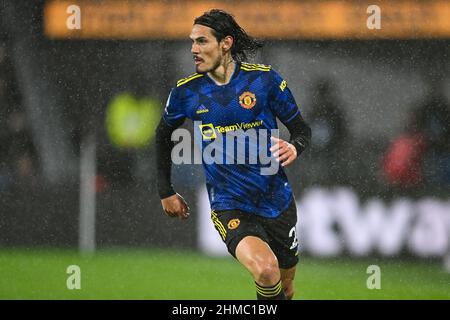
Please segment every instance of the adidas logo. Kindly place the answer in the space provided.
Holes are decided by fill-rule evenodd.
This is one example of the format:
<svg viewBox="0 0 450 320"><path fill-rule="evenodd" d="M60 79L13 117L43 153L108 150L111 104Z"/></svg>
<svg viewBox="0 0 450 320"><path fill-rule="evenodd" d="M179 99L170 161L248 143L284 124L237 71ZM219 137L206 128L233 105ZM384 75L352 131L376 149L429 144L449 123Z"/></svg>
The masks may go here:
<svg viewBox="0 0 450 320"><path fill-rule="evenodd" d="M199 114L205 113L210 111L203 105L202 105L197 109L196 113Z"/></svg>

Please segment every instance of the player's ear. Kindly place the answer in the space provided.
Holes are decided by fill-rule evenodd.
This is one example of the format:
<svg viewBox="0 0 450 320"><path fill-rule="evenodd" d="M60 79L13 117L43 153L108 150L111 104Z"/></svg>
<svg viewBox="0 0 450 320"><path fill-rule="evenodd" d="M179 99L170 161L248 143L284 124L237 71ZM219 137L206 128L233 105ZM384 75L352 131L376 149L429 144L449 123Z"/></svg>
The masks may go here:
<svg viewBox="0 0 450 320"><path fill-rule="evenodd" d="M234 42L234 41L233 37L229 36L226 36L226 37L222 39L222 47L225 51L229 51L231 48Z"/></svg>

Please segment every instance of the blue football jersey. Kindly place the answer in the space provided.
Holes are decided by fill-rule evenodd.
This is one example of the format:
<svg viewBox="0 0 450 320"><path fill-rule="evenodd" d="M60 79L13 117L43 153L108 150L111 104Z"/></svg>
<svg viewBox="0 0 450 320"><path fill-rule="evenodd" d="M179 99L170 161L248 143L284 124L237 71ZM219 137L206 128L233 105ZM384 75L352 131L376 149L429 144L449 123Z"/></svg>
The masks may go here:
<svg viewBox="0 0 450 320"><path fill-rule="evenodd" d="M288 123L300 112L294 98L285 81L269 66L258 64L238 63L228 84L218 85L206 74L194 74L177 82L177 86L173 88L167 102L163 117L169 126L176 127L183 123L185 117L193 120L196 139L201 145L201 150L205 151L221 138L229 133L242 134L251 130L258 135L259 140L246 139L241 140L246 148L243 154L238 142L223 138L223 149L213 151L211 156L222 161L207 161L203 158L207 187L211 208L215 210L225 210L238 209L248 213L268 217L276 217L287 208L293 198L291 186L282 167L278 166L275 174L262 174L262 169L270 165L262 160L264 155L270 157L270 129L277 129L277 117L284 124Z"/></svg>

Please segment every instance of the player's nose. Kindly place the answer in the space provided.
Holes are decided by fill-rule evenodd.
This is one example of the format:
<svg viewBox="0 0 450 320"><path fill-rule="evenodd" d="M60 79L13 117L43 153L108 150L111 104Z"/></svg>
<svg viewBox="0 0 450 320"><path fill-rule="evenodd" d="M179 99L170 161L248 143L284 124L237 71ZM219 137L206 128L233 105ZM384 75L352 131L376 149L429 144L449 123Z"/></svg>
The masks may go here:
<svg viewBox="0 0 450 320"><path fill-rule="evenodd" d="M194 54L198 54L199 52L199 46L197 44L193 43L191 47L191 53Z"/></svg>

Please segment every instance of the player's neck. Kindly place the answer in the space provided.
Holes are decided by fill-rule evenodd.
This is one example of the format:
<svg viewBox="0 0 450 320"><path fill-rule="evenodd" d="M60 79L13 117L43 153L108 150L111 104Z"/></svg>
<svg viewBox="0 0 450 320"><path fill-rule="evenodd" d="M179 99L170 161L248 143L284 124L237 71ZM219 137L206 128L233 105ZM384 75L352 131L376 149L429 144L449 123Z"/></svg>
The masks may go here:
<svg viewBox="0 0 450 320"><path fill-rule="evenodd" d="M209 72L208 75L219 85L223 85L228 84L234 72L236 67L236 63L235 61L231 59L227 59L225 63L225 61L217 68L213 71Z"/></svg>

